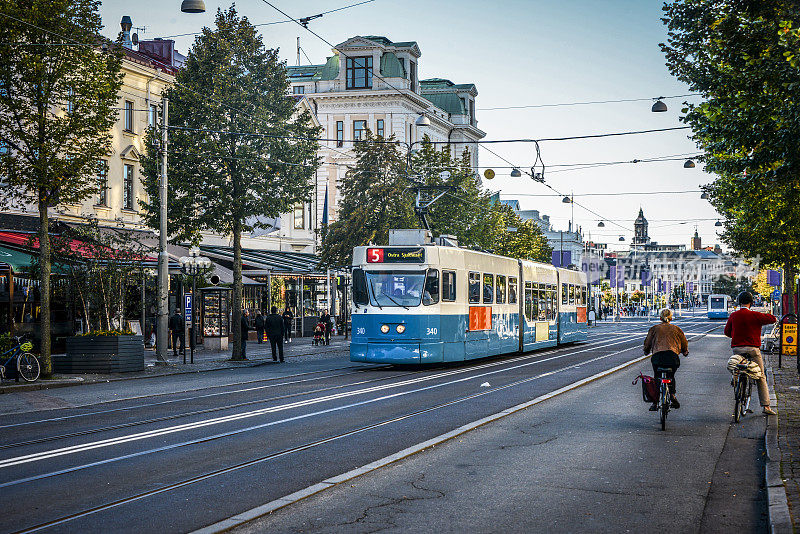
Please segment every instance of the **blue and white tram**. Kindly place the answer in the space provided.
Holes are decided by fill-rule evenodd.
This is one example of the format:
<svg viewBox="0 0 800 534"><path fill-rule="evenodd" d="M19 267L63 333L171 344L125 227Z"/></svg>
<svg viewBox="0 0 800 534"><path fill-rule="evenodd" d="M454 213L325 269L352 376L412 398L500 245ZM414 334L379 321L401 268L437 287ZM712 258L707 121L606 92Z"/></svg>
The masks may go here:
<svg viewBox="0 0 800 534"><path fill-rule="evenodd" d="M358 247L354 249L351 361L398 364L421 364L460 361L536 349L584 340L588 338L586 277L582 272L556 268L546 264L516 259L450 246L423 245L415 246Z"/></svg>
<svg viewBox="0 0 800 534"><path fill-rule="evenodd" d="M730 296L719 294L712 294L708 296L707 313L707 317L710 319L727 319L729 316Z"/></svg>

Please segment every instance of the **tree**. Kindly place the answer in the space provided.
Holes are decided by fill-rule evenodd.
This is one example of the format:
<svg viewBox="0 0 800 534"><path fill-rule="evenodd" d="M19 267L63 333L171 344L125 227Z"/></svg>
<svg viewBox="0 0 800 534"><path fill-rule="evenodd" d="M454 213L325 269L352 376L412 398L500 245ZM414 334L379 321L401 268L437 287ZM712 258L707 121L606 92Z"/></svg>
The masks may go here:
<svg viewBox="0 0 800 534"><path fill-rule="evenodd" d="M216 11L216 29L205 28L196 40L176 78L176 84L168 90L170 139L169 144L169 229L172 241L199 243L202 230L232 236L233 253L232 331L234 336L232 360L243 359L241 348L242 277L242 233L266 225L266 219L276 217L297 203L309 200L314 172L318 166L316 141L319 131L312 126L307 112L295 116L295 100L287 96L289 86L285 65L279 62L277 50L266 48L255 27L233 7ZM157 228L159 208L158 186L160 154L156 148L158 133L150 130L147 143L150 148L143 162L144 183L150 200L141 202L146 220L151 227Z"/></svg>
<svg viewBox="0 0 800 534"><path fill-rule="evenodd" d="M39 215L39 245L41 310L40 314L42 371L45 376L51 373L50 300L51 253L48 209L60 203L78 203L97 191L96 178L98 161L110 151L111 129L118 118L117 94L122 82L120 49L105 45L110 52L102 51L99 33L102 28L98 0L0 0L0 27L3 37L0 49L0 172L4 178L0 200L1 206L24 208L34 206Z"/></svg>
<svg viewBox="0 0 800 534"><path fill-rule="evenodd" d="M540 228L532 222L523 222L507 205L491 202L489 191L485 191L471 166L469 154L466 150L459 158L453 158L449 146L438 147L425 138L419 151L411 154L409 167L393 137L385 140L368 131L365 140L354 145L357 163L347 174L341 186L342 197L337 220L323 232L322 262L328 265L350 265L353 247L370 244L388 245L388 233L391 228L417 228L421 225L415 213L413 185L440 186L451 188L428 209L427 218L434 235L454 235L462 246L479 248L514 257L550 261L550 250Z"/></svg>
<svg viewBox="0 0 800 534"><path fill-rule="evenodd" d="M765 264L783 264L790 293L800 260L800 212L796 209L800 196L800 115L796 113L800 71L797 64L797 28L800 17L797 3L783 0L746 0L739 2L719 2L711 0L682 0L665 4L665 21L669 30L668 44L661 44L671 73L704 97L700 104L686 104L683 120L691 126L694 139L705 154L706 169L718 175L714 182L704 187L712 204L725 219L722 239L742 254L760 258Z"/></svg>
<svg viewBox="0 0 800 534"><path fill-rule="evenodd" d="M347 173L341 184L341 197L337 220L323 229L321 259L323 264L333 266L350 265L352 260L353 247L372 243L386 245L388 241L388 231L392 228L415 228L414 199L405 175L405 163L393 136L385 141L382 137L375 138L368 129L365 140L354 144L356 163Z"/></svg>

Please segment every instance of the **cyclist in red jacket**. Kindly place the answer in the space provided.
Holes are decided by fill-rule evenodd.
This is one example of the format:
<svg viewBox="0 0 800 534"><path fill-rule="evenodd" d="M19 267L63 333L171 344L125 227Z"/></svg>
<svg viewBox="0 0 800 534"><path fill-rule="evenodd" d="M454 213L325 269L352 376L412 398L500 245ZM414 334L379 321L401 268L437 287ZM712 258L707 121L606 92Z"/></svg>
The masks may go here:
<svg viewBox="0 0 800 534"><path fill-rule="evenodd" d="M758 364L762 371L762 378L757 381L758 396L765 415L776 415L775 411L770 407L770 399L765 375L763 374L764 366L762 355L760 351L762 326L775 323L776 319L773 315L753 311L749 309L753 303L753 297L750 293L745 291L740 294L738 298L740 309L733 312L729 317L724 330L725 335L732 338L731 346L734 354L745 356Z"/></svg>

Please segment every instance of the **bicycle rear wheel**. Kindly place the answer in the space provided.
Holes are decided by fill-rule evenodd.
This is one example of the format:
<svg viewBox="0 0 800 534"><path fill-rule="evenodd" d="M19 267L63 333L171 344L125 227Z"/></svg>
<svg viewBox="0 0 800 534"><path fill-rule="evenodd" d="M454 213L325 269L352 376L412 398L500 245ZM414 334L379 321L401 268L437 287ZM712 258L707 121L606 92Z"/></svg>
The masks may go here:
<svg viewBox="0 0 800 534"><path fill-rule="evenodd" d="M666 384L662 384L662 389L660 397L660 415L661 429L663 432L666 428L666 424L667 416L669 409L670 403L668 391Z"/></svg>
<svg viewBox="0 0 800 534"><path fill-rule="evenodd" d="M17 359L17 370L19 374L25 381L32 382L38 380L40 373L40 365L36 357L30 353L21 353Z"/></svg>
<svg viewBox="0 0 800 534"><path fill-rule="evenodd" d="M746 377L739 373L737 376L734 387L735 402L734 413L734 420L737 424L744 413L745 407L744 408L746 389Z"/></svg>

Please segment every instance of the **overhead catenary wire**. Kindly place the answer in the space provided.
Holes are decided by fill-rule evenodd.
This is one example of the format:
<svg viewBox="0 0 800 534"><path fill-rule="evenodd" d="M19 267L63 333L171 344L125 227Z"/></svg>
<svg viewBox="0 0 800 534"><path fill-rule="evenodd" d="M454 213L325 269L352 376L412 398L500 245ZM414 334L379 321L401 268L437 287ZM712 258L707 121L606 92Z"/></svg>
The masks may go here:
<svg viewBox="0 0 800 534"><path fill-rule="evenodd" d="M560 107L569 106L590 105L616 103L623 103L647 101L658 100L655 98L633 98L631 99L620 99L593 101L539 104L512 106L491 107L483 108L478 108L479 111L510 110L538 108ZM658 97L658 99L668 99L698 96L702 95L699 93L689 93L689 94L666 96Z"/></svg>

